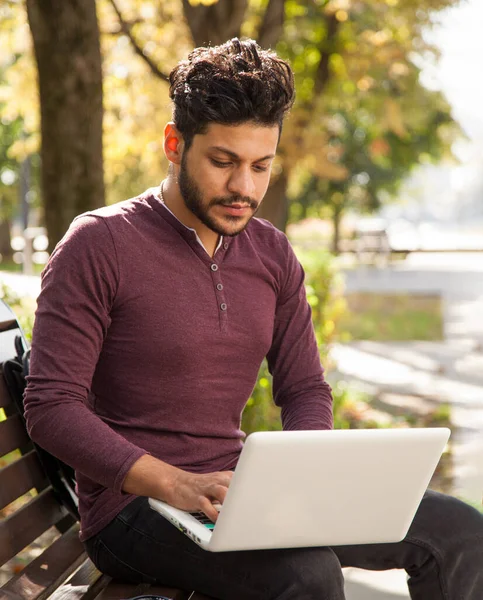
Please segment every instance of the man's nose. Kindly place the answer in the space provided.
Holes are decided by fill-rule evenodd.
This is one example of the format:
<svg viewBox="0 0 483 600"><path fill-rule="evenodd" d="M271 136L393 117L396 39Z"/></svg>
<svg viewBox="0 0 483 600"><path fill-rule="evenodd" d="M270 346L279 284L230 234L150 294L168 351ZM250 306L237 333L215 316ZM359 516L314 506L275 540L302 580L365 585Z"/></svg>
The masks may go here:
<svg viewBox="0 0 483 600"><path fill-rule="evenodd" d="M231 193L247 198L253 198L255 195L255 185L252 172L250 168L239 167L233 172L228 183L228 188Z"/></svg>

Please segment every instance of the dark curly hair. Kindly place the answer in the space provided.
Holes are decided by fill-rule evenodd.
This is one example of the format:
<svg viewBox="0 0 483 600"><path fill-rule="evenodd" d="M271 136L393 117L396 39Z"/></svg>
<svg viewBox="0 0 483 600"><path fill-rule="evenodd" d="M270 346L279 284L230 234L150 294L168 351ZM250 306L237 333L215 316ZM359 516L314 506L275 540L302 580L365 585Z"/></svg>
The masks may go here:
<svg viewBox="0 0 483 600"><path fill-rule="evenodd" d="M181 61L170 74L170 96L174 104L173 119L177 128L183 136L186 150L191 146L194 135L204 133L210 123L235 125L250 121L265 126L279 125L281 131L283 120L294 102L294 78L290 66L273 52L262 50L254 40L241 41L236 37L221 45L213 47L198 47L190 53L187 60Z"/></svg>

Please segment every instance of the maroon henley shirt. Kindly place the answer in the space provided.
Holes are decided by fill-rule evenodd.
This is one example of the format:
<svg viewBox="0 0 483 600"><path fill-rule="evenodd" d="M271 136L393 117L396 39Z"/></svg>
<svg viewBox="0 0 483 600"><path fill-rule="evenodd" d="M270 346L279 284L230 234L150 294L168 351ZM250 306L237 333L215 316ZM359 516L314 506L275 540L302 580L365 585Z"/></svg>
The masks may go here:
<svg viewBox="0 0 483 600"><path fill-rule="evenodd" d="M45 267L33 334L31 368L25 400L27 424L31 437L44 448L76 469L81 519L81 540L86 540L107 525L134 496L122 491L123 480L134 463L146 453L187 471L203 473L234 468L242 447L241 414L255 384L260 364L266 355L273 378L273 398L281 409L284 430L330 429L332 425L331 389L324 380L303 282L303 271L285 236L266 221L254 218L239 236L224 239L212 259L196 239L196 234L177 220L157 199L154 188L136 198L77 217Z"/></svg>

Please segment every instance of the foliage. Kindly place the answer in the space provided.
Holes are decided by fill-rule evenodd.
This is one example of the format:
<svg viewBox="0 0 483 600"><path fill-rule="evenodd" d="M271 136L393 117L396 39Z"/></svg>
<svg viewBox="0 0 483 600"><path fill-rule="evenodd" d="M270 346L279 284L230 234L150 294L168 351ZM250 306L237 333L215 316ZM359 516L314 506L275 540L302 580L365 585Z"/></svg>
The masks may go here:
<svg viewBox="0 0 483 600"><path fill-rule="evenodd" d="M5 124L0 121L0 218L5 219L10 217L14 206L18 203L19 192L18 185L20 167L19 163L8 155L8 151L15 139L19 138L22 125L20 117L11 122L5 119Z"/></svg>
<svg viewBox="0 0 483 600"><path fill-rule="evenodd" d="M31 165L30 188L29 200L39 199L39 156L38 152L39 130L35 84L35 71L30 48L28 28L24 10L20 3L0 5L0 220L9 220L17 215L20 193L19 183L22 163L29 155Z"/></svg>
<svg viewBox="0 0 483 600"><path fill-rule="evenodd" d="M36 303L31 297L25 296L20 296L5 284L0 282L0 299L4 300L13 310L24 333L28 341L31 341L34 319L34 315Z"/></svg>
<svg viewBox="0 0 483 600"><path fill-rule="evenodd" d="M337 269L332 255L324 250L309 250L295 247L296 255L305 269L305 281L308 301L311 307L315 331L323 362L326 363L328 359L328 351L331 344L337 341L347 341L347 335L337 327L346 310L346 302L343 296L343 279L341 274Z"/></svg>
<svg viewBox="0 0 483 600"><path fill-rule="evenodd" d="M450 152L451 141L462 132L453 122L448 104L441 95L422 86L414 59L418 54L435 55L435 50L425 43L422 32L431 21L431 10L443 9L449 2L420 2L418 10L410 11L406 2L393 1L381 2L347 2L344 10L340 9L338 33L334 40L330 60L331 76L319 100L314 100L311 85L304 85L311 80L310 57L317 49L317 41L310 41L308 31L304 42L298 46L303 61L292 43L285 49L295 65L299 65L305 78L300 86L315 109L305 119L311 132L316 125L325 138L325 150L321 153L319 149L321 138L315 134L305 134L298 144L292 143L300 157L291 185L293 202L290 216L293 221L307 216L332 217L334 221L334 251L338 250L338 225L344 211L351 208L358 212L372 212L395 195L402 180L415 165L439 160ZM292 137L305 118L295 116ZM304 103L298 105L299 113Z"/></svg>
<svg viewBox="0 0 483 600"><path fill-rule="evenodd" d="M259 372L257 382L245 408L243 412L241 429L247 434L256 431L268 431L279 430L282 428L280 416L280 410L274 403L272 397L272 378L269 372L266 360L264 360Z"/></svg>
<svg viewBox="0 0 483 600"><path fill-rule="evenodd" d="M4 114L5 104L0 100L0 113L2 117L0 121L0 220L11 220L19 211L20 183L22 167L21 162L14 156L14 149L18 144L22 144L25 138L24 127L24 122L21 116L16 116L11 120L9 116ZM30 156L29 201L38 198L39 176L39 156L37 152ZM0 90L2 85L2 77L0 72Z"/></svg>
<svg viewBox="0 0 483 600"><path fill-rule="evenodd" d="M14 143L9 145L8 158L20 162L28 155L38 150L40 139L38 101L36 85L36 74L35 65L33 60L32 47L24 5L20 2L11 2L0 5L0 91L1 125L15 127L14 123L21 124L23 136L17 129L15 137L11 139Z"/></svg>
<svg viewBox="0 0 483 600"><path fill-rule="evenodd" d="M341 380L332 386L334 425L334 429L380 428L380 423L373 418L369 417L364 413L369 406L370 399L368 395L354 387L349 386L345 381Z"/></svg>
<svg viewBox="0 0 483 600"><path fill-rule="evenodd" d="M398 135L392 131L382 132L380 125L367 120L367 111L361 106L351 113L339 110L330 116L331 126L334 132L330 139L330 143L339 148L339 160L346 165L350 165L349 176L339 181L321 178L316 175L307 175L299 195L292 206L292 218L297 220L308 216L331 217L337 227L344 212L350 209L358 213L369 213L378 209L385 200L396 195L400 185L406 176L415 165L425 162L438 162L449 149L446 142L448 131L457 130L452 123L448 108L440 100L441 107L431 106L417 122L407 125L404 136ZM338 250L338 237L334 244L334 251ZM424 96L420 101L425 104Z"/></svg>

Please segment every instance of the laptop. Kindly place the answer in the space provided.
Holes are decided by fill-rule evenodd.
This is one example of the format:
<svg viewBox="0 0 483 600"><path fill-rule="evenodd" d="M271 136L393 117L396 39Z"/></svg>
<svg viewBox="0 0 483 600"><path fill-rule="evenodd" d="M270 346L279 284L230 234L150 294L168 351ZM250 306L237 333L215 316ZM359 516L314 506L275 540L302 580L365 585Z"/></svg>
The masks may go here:
<svg viewBox="0 0 483 600"><path fill-rule="evenodd" d="M450 435L448 428L420 428L416 429L392 429L256 432L248 436L215 525L202 514L191 513L172 507L157 499L149 498L150 506L203 548L211 552L397 542L405 537Z"/></svg>

